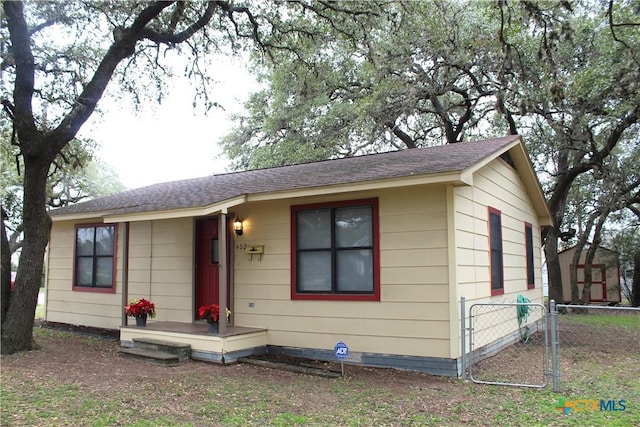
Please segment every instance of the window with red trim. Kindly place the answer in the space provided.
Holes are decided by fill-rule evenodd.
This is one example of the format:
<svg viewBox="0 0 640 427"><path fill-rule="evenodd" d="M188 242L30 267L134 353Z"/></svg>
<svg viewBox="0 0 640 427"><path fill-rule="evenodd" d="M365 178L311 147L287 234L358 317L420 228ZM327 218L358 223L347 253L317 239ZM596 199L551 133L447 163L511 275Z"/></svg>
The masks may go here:
<svg viewBox="0 0 640 427"><path fill-rule="evenodd" d="M535 288L534 267L533 228L531 224L525 222L525 239L526 261L527 287L530 289Z"/></svg>
<svg viewBox="0 0 640 427"><path fill-rule="evenodd" d="M501 219L501 212L498 210L493 208L489 208L489 231L490 253L491 288L491 295L504 294L504 282L503 259L503 245Z"/></svg>
<svg viewBox="0 0 640 427"><path fill-rule="evenodd" d="M115 267L116 225L76 225L74 256L74 289L87 290L113 290L115 283Z"/></svg>
<svg viewBox="0 0 640 427"><path fill-rule="evenodd" d="M292 299L335 299L358 300L379 300L379 279L378 208L377 199L293 206L291 210L292 234Z"/></svg>

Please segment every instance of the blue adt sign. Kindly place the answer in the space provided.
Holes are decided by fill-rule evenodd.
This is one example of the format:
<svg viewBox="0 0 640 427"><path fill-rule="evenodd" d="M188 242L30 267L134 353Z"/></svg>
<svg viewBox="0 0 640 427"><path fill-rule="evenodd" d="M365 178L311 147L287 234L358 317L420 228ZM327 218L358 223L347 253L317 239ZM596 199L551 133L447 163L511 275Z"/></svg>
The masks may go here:
<svg viewBox="0 0 640 427"><path fill-rule="evenodd" d="M343 342L341 341L336 344L334 349L336 357L341 360L343 360L347 358L349 354L349 349L347 345Z"/></svg>

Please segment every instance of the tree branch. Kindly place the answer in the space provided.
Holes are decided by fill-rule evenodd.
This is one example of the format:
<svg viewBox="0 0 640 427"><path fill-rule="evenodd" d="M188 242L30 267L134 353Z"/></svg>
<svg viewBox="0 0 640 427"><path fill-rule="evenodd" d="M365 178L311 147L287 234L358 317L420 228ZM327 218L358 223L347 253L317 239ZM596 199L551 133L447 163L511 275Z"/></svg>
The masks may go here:
<svg viewBox="0 0 640 427"><path fill-rule="evenodd" d="M415 141L406 133L401 129L392 121L387 121L389 122L385 122L385 126L389 127L393 134L401 140L405 144L406 148L411 149L416 147Z"/></svg>
<svg viewBox="0 0 640 427"><path fill-rule="evenodd" d="M114 42L108 50L93 76L77 99L69 114L62 120L60 124L50 135L52 143L51 160L62 148L69 141L75 136L80 128L91 115L108 84L116 68L122 60L134 53L136 43L144 37L145 27L150 21L156 17L174 2L157 1L150 4L144 9L140 13L129 28L117 28L114 32Z"/></svg>
<svg viewBox="0 0 640 427"><path fill-rule="evenodd" d="M40 141L40 136L35 125L32 107L32 100L35 79L34 60L30 45L30 33L24 15L23 2L2 2L7 21L16 71L14 90L13 94L14 100L13 110L14 120L14 125L21 139L30 140ZM37 147L22 147L27 155Z"/></svg>
<svg viewBox="0 0 640 427"><path fill-rule="evenodd" d="M142 37L147 39L156 43L171 44L176 44L181 43L187 40L209 23L217 6L221 6L221 3L229 3L217 1L219 2L208 2L205 11L200 18L184 30L178 33L164 33L158 32L150 28L146 27L142 29ZM174 20L178 19L179 11L185 7L181 5L172 15L172 20L170 26L171 30L175 28L176 24Z"/></svg>
<svg viewBox="0 0 640 427"><path fill-rule="evenodd" d="M618 37L615 31L615 27L636 26L640 26L640 23L615 24L613 20L613 10L614 0L609 0L608 5L607 11L609 27L612 36L614 40L621 44L627 49L631 52L631 55L634 61L638 65L640 65L640 61L636 58L635 51L624 41Z"/></svg>

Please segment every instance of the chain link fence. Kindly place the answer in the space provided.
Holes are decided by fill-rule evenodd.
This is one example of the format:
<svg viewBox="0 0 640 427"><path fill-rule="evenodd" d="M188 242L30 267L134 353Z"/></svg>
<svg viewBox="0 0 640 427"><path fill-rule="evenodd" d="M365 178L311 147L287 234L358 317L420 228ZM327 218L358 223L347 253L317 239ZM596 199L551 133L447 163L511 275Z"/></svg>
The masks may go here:
<svg viewBox="0 0 640 427"><path fill-rule="evenodd" d="M640 377L640 308L587 305L569 305L550 303L549 313L543 305L520 301L513 303L475 303L466 308L464 298L461 303L463 315L461 322L463 380L467 375L476 383L543 388L551 381L554 392L559 392L562 384L563 391L571 391L574 384L589 382L605 387L609 382L619 384Z"/></svg>
<svg viewBox="0 0 640 427"><path fill-rule="evenodd" d="M551 301L550 312L552 343L555 343L552 360L553 372L553 391L560 391L562 381L562 390L570 390L572 382L583 381L587 377L594 383L605 384L608 380L617 383L629 378L638 378L640 374L640 308L609 306L555 304Z"/></svg>

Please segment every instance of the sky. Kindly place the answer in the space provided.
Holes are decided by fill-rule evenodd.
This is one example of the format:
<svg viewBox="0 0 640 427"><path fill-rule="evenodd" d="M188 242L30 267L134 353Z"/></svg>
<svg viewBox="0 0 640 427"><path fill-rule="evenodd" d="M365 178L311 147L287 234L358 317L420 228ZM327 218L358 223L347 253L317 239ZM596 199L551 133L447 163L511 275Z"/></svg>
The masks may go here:
<svg viewBox="0 0 640 427"><path fill-rule="evenodd" d="M222 59L216 78L220 81L213 88L218 103L224 106L225 110L213 109L206 114L192 107L192 90L186 80L177 79L172 82L174 86L168 98L161 103L137 113L131 105L118 105L108 99L101 100L98 107L106 111L103 115L94 114L80 130L78 136L92 139L100 145L96 155L103 161L113 167L125 188L136 188L157 183L204 176L228 171L228 161L222 154L218 141L229 132L232 126L230 115L243 111L242 105L252 90L256 90L257 85L240 60Z"/></svg>

